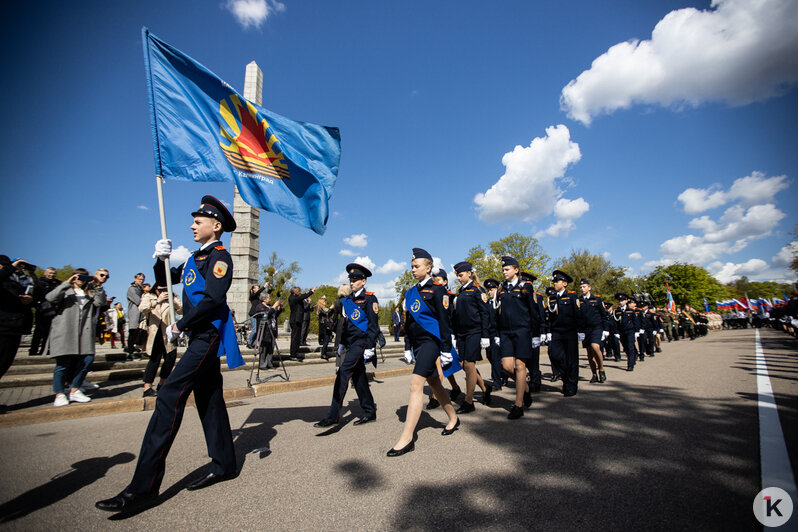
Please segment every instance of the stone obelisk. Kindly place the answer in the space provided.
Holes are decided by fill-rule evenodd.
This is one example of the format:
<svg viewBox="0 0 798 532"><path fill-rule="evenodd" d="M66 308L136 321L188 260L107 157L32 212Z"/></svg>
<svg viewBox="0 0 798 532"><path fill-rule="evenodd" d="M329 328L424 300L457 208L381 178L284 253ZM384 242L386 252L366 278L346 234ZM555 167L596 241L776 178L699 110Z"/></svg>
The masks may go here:
<svg viewBox="0 0 798 532"><path fill-rule="evenodd" d="M235 186L233 210L233 215L237 223L237 229L231 234L230 250L234 265L232 285L227 294L228 306L235 312L236 321L243 322L247 320L250 305L248 297L250 287L259 282L259 209L246 204ZM262 92L262 71L253 60L246 67L243 97L256 104L261 106Z"/></svg>

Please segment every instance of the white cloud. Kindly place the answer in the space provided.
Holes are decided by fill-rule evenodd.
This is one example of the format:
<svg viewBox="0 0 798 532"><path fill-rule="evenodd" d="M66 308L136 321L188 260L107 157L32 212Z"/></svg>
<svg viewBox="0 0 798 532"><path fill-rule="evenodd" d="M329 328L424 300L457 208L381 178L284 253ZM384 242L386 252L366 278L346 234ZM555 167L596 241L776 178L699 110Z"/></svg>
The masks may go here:
<svg viewBox="0 0 798 532"><path fill-rule="evenodd" d="M545 230L536 233L536 238L540 238L546 235L554 237L560 237L567 236L575 227L574 220L579 218L589 210L589 204L581 197L575 200L559 199L554 206L554 214L557 219L557 221Z"/></svg>
<svg viewBox="0 0 798 532"><path fill-rule="evenodd" d="M172 250L170 257L170 262L172 266L176 266L185 263L191 255L191 251L186 247L181 245L176 248Z"/></svg>
<svg viewBox="0 0 798 532"><path fill-rule="evenodd" d="M643 257L641 253L637 252L633 252L628 255L628 258L632 260L641 260Z"/></svg>
<svg viewBox="0 0 798 532"><path fill-rule="evenodd" d="M332 284L332 285L337 287L343 284L347 284L349 283L348 276L348 272L344 271L340 273L333 279Z"/></svg>
<svg viewBox="0 0 798 532"><path fill-rule="evenodd" d="M706 242L704 238L690 234L672 238L662 243L659 250L664 259L674 262L685 262L695 264L702 264L714 260L721 255L735 253L743 249L747 246L747 242L743 240L731 243L729 242L718 242L714 243Z"/></svg>
<svg viewBox="0 0 798 532"><path fill-rule="evenodd" d="M390 274L405 270L407 266L407 262L399 262L389 259L384 265L376 269L376 273L383 274Z"/></svg>
<svg viewBox="0 0 798 532"><path fill-rule="evenodd" d="M376 268L376 264L367 256L357 256L353 262L364 266L370 270L374 270Z"/></svg>
<svg viewBox="0 0 798 532"><path fill-rule="evenodd" d="M539 231L535 234L535 238L541 238L545 236L558 237L566 236L568 234L576 227L572 220L566 219L564 220L560 220L549 226L547 229Z"/></svg>
<svg viewBox="0 0 798 532"><path fill-rule="evenodd" d="M223 205L229 209L232 209L232 204L229 202L225 200L220 200L220 201Z"/></svg>
<svg viewBox="0 0 798 532"><path fill-rule="evenodd" d="M357 253L351 250L346 249L342 249L338 251L340 255L348 257L355 256Z"/></svg>
<svg viewBox="0 0 798 532"><path fill-rule="evenodd" d="M770 234L775 227L786 215L772 204L751 206L748 210L739 205L732 206L724 212L717 224L706 216L690 221L690 227L698 227L704 231L704 236L707 242L723 242L732 240L761 238Z"/></svg>
<svg viewBox="0 0 798 532"><path fill-rule="evenodd" d="M147 206L145 205L138 205L137 208L138 209L146 211L152 210Z"/></svg>
<svg viewBox="0 0 798 532"><path fill-rule="evenodd" d="M225 6L234 16L239 24L245 29L251 26L258 28L262 25L271 14L285 10L285 5L276 0L228 0Z"/></svg>
<svg viewBox="0 0 798 532"><path fill-rule="evenodd" d="M433 270L438 269L445 269L445 267L442 262L441 258L433 256Z"/></svg>
<svg viewBox="0 0 798 532"><path fill-rule="evenodd" d="M784 267L776 262L777 255L770 265L764 260L758 258L754 258L742 263L724 262L713 262L707 266L708 271L717 279L723 283L728 283L736 280L744 276L748 277L751 281L766 281L785 282L790 283L794 281L794 275L789 269Z"/></svg>
<svg viewBox="0 0 798 532"><path fill-rule="evenodd" d="M609 259L611 256L611 252L607 251L606 251L602 253L602 257L606 259Z"/></svg>
<svg viewBox="0 0 798 532"><path fill-rule="evenodd" d="M367 290L373 292L381 305L385 305L390 301L395 301L397 297L395 290L395 284L399 278L397 277L389 281L382 283L367 283Z"/></svg>
<svg viewBox="0 0 798 532"><path fill-rule="evenodd" d="M344 243L348 246L361 248L366 247L368 243L366 234L354 234L349 237L343 239Z"/></svg>
<svg viewBox="0 0 798 532"><path fill-rule="evenodd" d="M794 241L783 247L771 260L774 267L786 268L790 265L796 254L798 254L798 241Z"/></svg>
<svg viewBox="0 0 798 532"><path fill-rule="evenodd" d="M688 188L681 193L677 199L682 202L684 211L689 214L694 214L717 207L736 200L742 204L748 206L765 203L773 202L776 195L790 185L786 175L767 178L763 172L754 171L751 175L736 179L728 191L722 190L719 184L715 184L706 189Z"/></svg>
<svg viewBox="0 0 798 532"><path fill-rule="evenodd" d="M742 105L780 95L798 80L798 3L793 0L714 0L709 10L687 8L671 11L655 27L650 40L632 40L614 45L593 61L592 66L563 88L559 103L571 118L588 125L594 117L638 104L649 104L667 106L696 106L707 101L722 101L734 105Z"/></svg>
<svg viewBox="0 0 798 532"><path fill-rule="evenodd" d="M505 167L505 172L493 186L484 193L475 194L474 200L481 220L488 222L495 222L506 219L530 221L540 219L552 213L555 205L564 193L558 181L567 182L564 175L568 166L579 161L581 154L578 144L571 141L569 129L563 124L546 128L546 137L536 137L528 147L518 146L503 156L502 163Z"/></svg>

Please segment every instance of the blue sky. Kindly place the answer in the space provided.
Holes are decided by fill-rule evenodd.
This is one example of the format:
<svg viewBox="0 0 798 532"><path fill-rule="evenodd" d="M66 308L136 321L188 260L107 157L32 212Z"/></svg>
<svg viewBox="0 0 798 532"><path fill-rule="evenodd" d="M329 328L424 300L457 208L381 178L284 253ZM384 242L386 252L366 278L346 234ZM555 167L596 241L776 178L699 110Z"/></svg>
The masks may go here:
<svg viewBox="0 0 798 532"><path fill-rule="evenodd" d="M792 230L798 219L798 149L798 3L786 0L699 2L376 2L224 1L206 2L51 2L6 4L3 9L2 99L6 125L0 133L2 144L0 205L9 221L0 252L42 265L106 267L112 272L108 291L120 298L136 271L151 272L152 245L160 234L140 31L143 25L242 91L245 65L254 59L264 72L263 106L284 116L341 128L342 161L324 237L264 211L261 216L261 257L272 251L300 263L302 286L335 282L349 261L363 257L379 271L369 283L385 301L413 246L425 247L447 266L462 260L469 248L517 231L536 236L553 259L580 248L603 254L635 275L676 260L701 264L724 282L743 275L762 280L795 280L786 267ZM231 185L169 182L165 186L167 225L176 247L195 248L187 228L201 196L210 193L232 204Z"/></svg>

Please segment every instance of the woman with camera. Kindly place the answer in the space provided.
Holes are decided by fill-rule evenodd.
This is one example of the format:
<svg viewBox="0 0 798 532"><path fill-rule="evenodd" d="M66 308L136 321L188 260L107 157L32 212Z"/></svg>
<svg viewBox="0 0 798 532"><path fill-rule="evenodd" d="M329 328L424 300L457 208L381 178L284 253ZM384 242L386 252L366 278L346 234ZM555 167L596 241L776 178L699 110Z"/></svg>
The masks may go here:
<svg viewBox="0 0 798 532"><path fill-rule="evenodd" d="M321 347L321 358L325 360L329 360L328 349L328 345L331 339L332 333L332 326L333 322L332 317L333 309L327 306L327 300L325 295L322 295L318 301L316 307L318 319L318 340Z"/></svg>
<svg viewBox="0 0 798 532"><path fill-rule="evenodd" d="M98 269L94 276L89 275L87 269L77 268L70 278L46 295L46 299L56 310L45 351L48 357L55 358L56 362L53 379L53 388L56 395L54 403L56 407L68 405L70 401L83 403L91 401L80 389L94 359L96 325L95 312L106 304L106 295L102 285L108 278L108 270ZM71 380L69 396L65 393L66 380Z"/></svg>
<svg viewBox="0 0 798 532"><path fill-rule="evenodd" d="M144 384L143 397L156 397L156 391L152 387L158 367L163 359L158 386L158 390L168 377L175 365L177 352L177 344L168 341L166 331L172 324L170 313L167 286L156 286L150 293L143 295L139 307L141 315L145 320L145 325L144 329L147 333L145 352L150 354L143 378ZM174 309L176 314L182 313L182 305L178 297L173 294Z"/></svg>

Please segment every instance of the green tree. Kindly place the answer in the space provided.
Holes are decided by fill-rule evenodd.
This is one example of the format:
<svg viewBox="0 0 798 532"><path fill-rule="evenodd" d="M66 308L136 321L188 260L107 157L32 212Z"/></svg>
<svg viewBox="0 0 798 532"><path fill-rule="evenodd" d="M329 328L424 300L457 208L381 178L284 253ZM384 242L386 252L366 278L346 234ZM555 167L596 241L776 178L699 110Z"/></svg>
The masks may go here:
<svg viewBox="0 0 798 532"><path fill-rule="evenodd" d="M298 262L294 261L289 264L283 259L279 257L276 252L272 252L270 255L266 264L262 266L262 283L270 283L271 287L270 293L274 302L278 296L283 298L283 303L287 304L288 291L294 282L295 276L302 272Z"/></svg>
<svg viewBox="0 0 798 532"><path fill-rule="evenodd" d="M481 279L492 278L503 281L501 262L501 256L513 256L518 262L521 270L532 274L541 279L548 273L550 257L544 253L540 244L536 238L518 233L514 233L502 239L489 242L487 249L480 246L471 248L465 260L471 262Z"/></svg>
<svg viewBox="0 0 798 532"><path fill-rule="evenodd" d="M646 283L647 292L651 294L657 306L664 306L667 300L666 291L666 282L668 282L676 305L681 307L687 304L699 310L704 309L702 296L705 296L708 303L713 307L715 302L727 298L727 289L703 267L684 263L677 263L669 266L659 266L647 276Z"/></svg>
<svg viewBox="0 0 798 532"><path fill-rule="evenodd" d="M751 298L769 298L777 297L781 298L783 294L789 293L792 289L790 284L773 282L772 281L762 282L751 281L745 276L726 285L727 293L727 297L742 298L747 296Z"/></svg>
<svg viewBox="0 0 798 532"><path fill-rule="evenodd" d="M56 269L56 278L61 281L65 281L71 277L75 269L76 268L69 264ZM34 273L37 278L43 277L44 273L44 269L38 266Z"/></svg>
<svg viewBox="0 0 798 532"><path fill-rule="evenodd" d="M572 250L569 256L558 259L555 263L553 269L559 269L567 273L574 278L574 286L568 288L575 291L579 294L579 282L580 278L586 278L590 281L593 293L601 295L606 299L611 298L618 291L625 276L625 271L623 267L615 266L606 258L600 255L591 254L588 250Z"/></svg>
<svg viewBox="0 0 798 532"><path fill-rule="evenodd" d="M397 280L395 283L395 290L398 297L401 301L406 291L410 289L416 282L410 270L405 270L402 274L398 276Z"/></svg>

